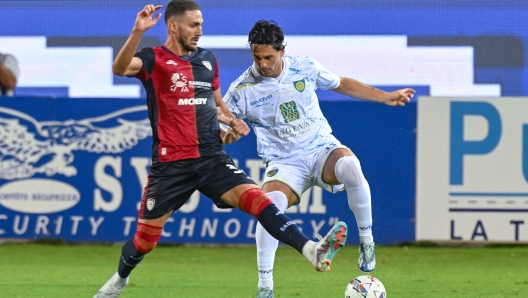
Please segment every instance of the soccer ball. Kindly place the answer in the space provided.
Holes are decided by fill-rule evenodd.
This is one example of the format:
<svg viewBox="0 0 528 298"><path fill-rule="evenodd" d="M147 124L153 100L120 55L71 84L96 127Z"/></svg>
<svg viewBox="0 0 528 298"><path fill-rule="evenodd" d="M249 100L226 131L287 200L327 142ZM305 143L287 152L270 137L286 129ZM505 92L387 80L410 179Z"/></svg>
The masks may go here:
<svg viewBox="0 0 528 298"><path fill-rule="evenodd" d="M367 275L363 275L357 277L348 284L345 291L345 298L386 298L387 296L386 291L384 286L380 280L373 276Z"/></svg>

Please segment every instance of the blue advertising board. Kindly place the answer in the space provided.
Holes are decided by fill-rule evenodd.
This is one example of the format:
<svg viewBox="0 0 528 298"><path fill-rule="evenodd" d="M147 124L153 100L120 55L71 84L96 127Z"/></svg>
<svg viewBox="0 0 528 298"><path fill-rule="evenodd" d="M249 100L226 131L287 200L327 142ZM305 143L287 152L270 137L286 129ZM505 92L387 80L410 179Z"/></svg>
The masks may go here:
<svg viewBox="0 0 528 298"><path fill-rule="evenodd" d="M106 242L125 241L134 235L137 219L138 207L147 178L151 154L152 137L144 100L68 98L4 98L0 111L0 237L6 239L61 239L72 242ZM403 108L395 108L367 102L322 102L321 107L334 130L334 134L357 154L372 190L374 221L373 231L378 244L392 244L414 240L414 172L416 107L413 103ZM216 209L212 201L196 192L182 208L171 217L164 230L161 242L180 243L254 243L255 219L237 209ZM338 219L347 222L353 231L356 225L353 215L348 206L345 192L333 195L318 187L304 193L302 203L289 209L287 214L298 223L306 235L315 238L315 233L325 233ZM226 150L246 173L258 183L262 182L264 165L257 155L255 137L252 133L238 142L226 146ZM351 232L350 243L358 242L357 234Z"/></svg>
<svg viewBox="0 0 528 298"><path fill-rule="evenodd" d="M0 238L59 238L69 241L124 241L134 232L138 204L147 178L152 140L146 114L145 93L138 80L113 75L111 68L112 61L128 36L137 13L148 2L137 0L46 1L26 0L0 0L0 53L13 53L20 63L20 74L15 99L1 98L0 114ZM286 54L311 56L337 75L351 77L387 91L411 86L417 90L415 101L426 96L437 98L495 98L528 96L528 2L513 0L496 1L418 0L358 1L276 0L203 0L199 2L205 21L199 45L214 51L219 63L221 84L223 91L253 62L247 44L247 33L258 19L273 19L283 27L286 37ZM319 92L321 106L337 137L358 155L372 191L375 237L378 244L391 244L415 240L416 132L416 102L398 109L347 98L334 92ZM170 219L163 233L162 242L211 243L253 243L255 220L237 210L219 210L206 198L196 193L183 208ZM327 228L339 218L351 226L355 224L344 193L332 195L317 188L307 193L300 206L289 209L289 213L309 236ZM255 181L261 182L264 166L256 153L255 136L251 134L237 143L226 146L226 150ZM139 48L164 44L167 29L161 22L145 34ZM435 130L442 122L431 124ZM443 144L438 150L450 150Z"/></svg>

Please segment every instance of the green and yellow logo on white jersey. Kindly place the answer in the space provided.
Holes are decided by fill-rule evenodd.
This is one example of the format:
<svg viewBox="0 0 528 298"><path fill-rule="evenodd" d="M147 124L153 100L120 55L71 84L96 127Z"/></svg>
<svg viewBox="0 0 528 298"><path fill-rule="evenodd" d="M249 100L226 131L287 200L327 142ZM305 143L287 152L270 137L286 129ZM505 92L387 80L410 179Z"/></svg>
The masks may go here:
<svg viewBox="0 0 528 298"><path fill-rule="evenodd" d="M293 84L296 90L302 93L305 89L305 81L303 78L302 80L294 81Z"/></svg>

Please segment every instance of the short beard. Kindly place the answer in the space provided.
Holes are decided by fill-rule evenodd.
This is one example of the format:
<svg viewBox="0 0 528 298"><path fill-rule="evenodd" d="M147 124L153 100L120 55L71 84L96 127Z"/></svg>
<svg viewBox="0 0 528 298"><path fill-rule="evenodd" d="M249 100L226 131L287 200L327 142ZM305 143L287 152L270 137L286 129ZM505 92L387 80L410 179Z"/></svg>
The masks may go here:
<svg viewBox="0 0 528 298"><path fill-rule="evenodd" d="M180 43L182 47L185 51L195 51L197 50L197 46L193 46L189 44L187 44L184 40L180 40Z"/></svg>
<svg viewBox="0 0 528 298"><path fill-rule="evenodd" d="M185 44L183 44L183 46L184 50L192 52L197 50L197 46L193 46Z"/></svg>

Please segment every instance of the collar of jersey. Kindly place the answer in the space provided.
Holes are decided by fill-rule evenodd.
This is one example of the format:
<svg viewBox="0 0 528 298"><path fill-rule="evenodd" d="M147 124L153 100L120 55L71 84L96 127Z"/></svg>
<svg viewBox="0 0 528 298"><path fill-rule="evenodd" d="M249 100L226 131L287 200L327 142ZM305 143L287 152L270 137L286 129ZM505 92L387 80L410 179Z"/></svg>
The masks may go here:
<svg viewBox="0 0 528 298"><path fill-rule="evenodd" d="M256 67L255 63L253 63L252 68L253 73L257 75L258 78L264 81L266 80L270 80L279 82L283 78L287 68L289 67L289 61L283 56L281 58L283 62L283 68L281 74L276 78L265 77L259 72L257 67Z"/></svg>

